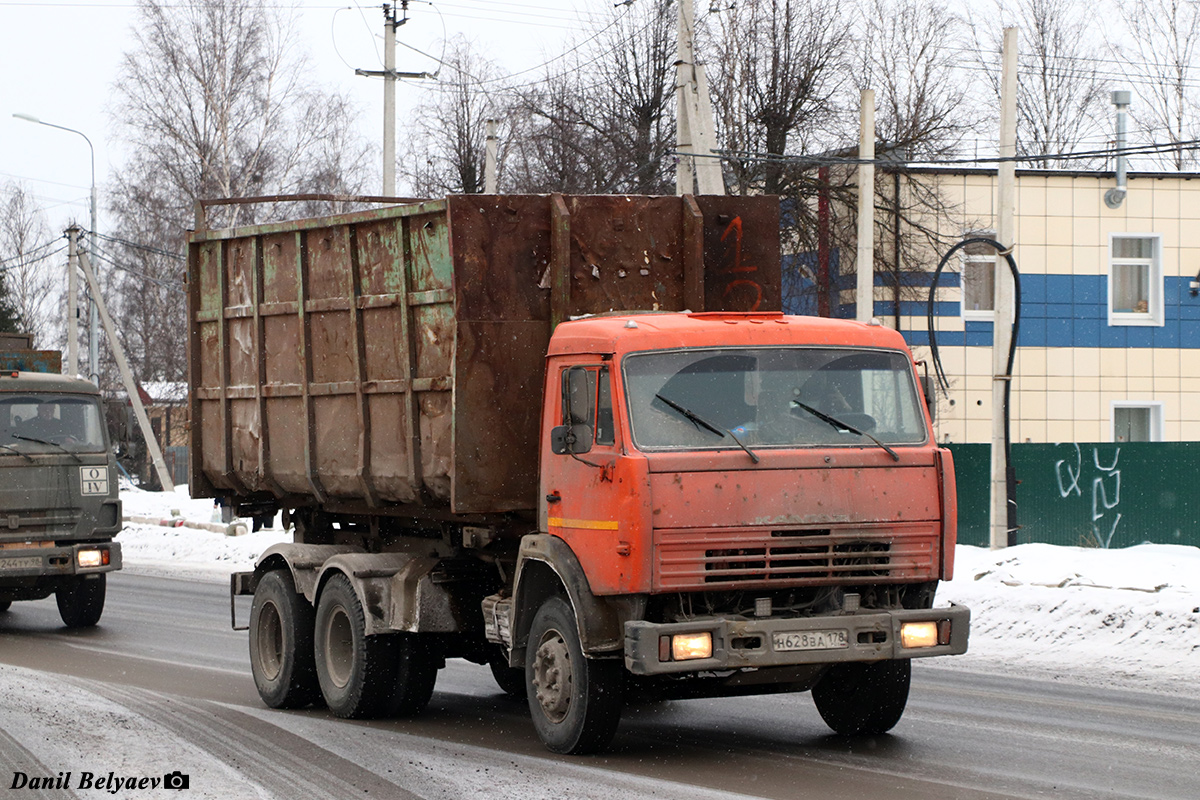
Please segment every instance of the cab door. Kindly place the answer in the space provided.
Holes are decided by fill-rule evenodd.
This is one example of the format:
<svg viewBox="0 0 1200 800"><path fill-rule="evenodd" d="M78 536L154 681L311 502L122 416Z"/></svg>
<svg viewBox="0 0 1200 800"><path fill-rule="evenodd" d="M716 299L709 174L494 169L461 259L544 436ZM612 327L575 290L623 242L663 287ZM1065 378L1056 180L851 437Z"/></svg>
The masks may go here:
<svg viewBox="0 0 1200 800"><path fill-rule="evenodd" d="M550 374L548 385L557 389L553 403L548 403L546 422L552 424L549 447L542 451L542 484L544 495L542 529L564 540L578 557L596 594L624 591L631 577L627 560L631 538L622 496L629 491L617 466L621 458L623 432L614 411L611 367L606 363L563 365Z"/></svg>

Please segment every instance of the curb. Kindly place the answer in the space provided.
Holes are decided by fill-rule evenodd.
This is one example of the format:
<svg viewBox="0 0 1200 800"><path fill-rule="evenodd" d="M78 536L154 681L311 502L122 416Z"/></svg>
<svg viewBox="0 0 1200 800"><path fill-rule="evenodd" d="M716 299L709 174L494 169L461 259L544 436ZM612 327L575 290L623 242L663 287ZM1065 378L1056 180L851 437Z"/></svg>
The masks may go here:
<svg viewBox="0 0 1200 800"><path fill-rule="evenodd" d="M162 518L139 516L127 516L122 519L128 522L174 528L184 527L217 533L221 533L227 536L241 536L249 532L249 527L246 523L237 521L228 524L196 522L179 517Z"/></svg>

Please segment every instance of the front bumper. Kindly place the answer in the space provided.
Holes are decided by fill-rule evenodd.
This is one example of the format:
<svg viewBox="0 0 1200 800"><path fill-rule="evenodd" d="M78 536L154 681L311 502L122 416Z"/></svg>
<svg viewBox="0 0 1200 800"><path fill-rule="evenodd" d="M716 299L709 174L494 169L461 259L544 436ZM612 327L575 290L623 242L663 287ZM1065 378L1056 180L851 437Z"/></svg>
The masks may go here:
<svg viewBox="0 0 1200 800"><path fill-rule="evenodd" d="M51 577L103 573L119 570L122 566L121 547L117 542L81 543L70 545L47 547L6 547L0 550L0 581L9 578ZM79 551L108 551L108 563L92 567L79 566Z"/></svg>
<svg viewBox="0 0 1200 800"><path fill-rule="evenodd" d="M681 623L653 623L639 620L625 622L625 661L627 669L634 675L674 674L799 665L899 659L961 654L967 650L971 611L967 607L953 604L948 608L909 610L871 610L827 616L799 618L753 618L709 617ZM663 637L711 631L713 644L712 657L677 661L663 659L664 650L660 645ZM902 624L913 622L949 623L948 643L922 647L904 648L900 634ZM792 650L776 649L776 634L799 634L844 631L846 646L821 649Z"/></svg>

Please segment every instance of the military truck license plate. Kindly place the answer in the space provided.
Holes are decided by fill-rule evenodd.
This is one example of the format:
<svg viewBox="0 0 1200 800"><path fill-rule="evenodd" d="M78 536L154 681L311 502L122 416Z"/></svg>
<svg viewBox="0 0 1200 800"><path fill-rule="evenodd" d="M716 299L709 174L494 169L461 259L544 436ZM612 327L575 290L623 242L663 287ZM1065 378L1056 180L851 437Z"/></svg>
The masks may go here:
<svg viewBox="0 0 1200 800"><path fill-rule="evenodd" d="M822 630L798 632L779 632L773 634L773 649L778 652L835 649L843 649L848 647L848 631L842 630Z"/></svg>

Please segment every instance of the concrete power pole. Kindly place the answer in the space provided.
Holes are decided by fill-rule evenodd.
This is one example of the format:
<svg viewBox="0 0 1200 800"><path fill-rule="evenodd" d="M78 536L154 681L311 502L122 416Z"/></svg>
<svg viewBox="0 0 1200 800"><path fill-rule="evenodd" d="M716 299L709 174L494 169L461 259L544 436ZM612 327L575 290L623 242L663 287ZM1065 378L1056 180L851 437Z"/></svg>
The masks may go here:
<svg viewBox="0 0 1200 800"><path fill-rule="evenodd" d="M395 67L395 53L396 29L407 22L407 13L408 0L400 0L400 6L403 16L397 19L393 5L389 3L383 4L385 26L384 71L356 69L355 75L384 78L383 141L383 176L382 195L393 198L396 194L396 171L395 126L396 115L395 98L395 82L402 78L412 78L417 79L429 77L426 72L396 72Z"/></svg>
<svg viewBox="0 0 1200 800"><path fill-rule="evenodd" d="M867 322L873 317L874 295L874 188L875 170L873 162L875 155L875 98L873 90L861 91L858 185L857 253L856 270L857 279L856 294L856 321Z"/></svg>
<svg viewBox="0 0 1200 800"><path fill-rule="evenodd" d="M498 153L497 130L497 121L489 118L486 122L485 182L485 194L498 194L497 157Z"/></svg>
<svg viewBox="0 0 1200 800"><path fill-rule="evenodd" d="M678 50L676 91L677 109L677 150L679 154L676 169L677 195L692 194L724 194L724 186L719 159L714 157L715 139L711 105L705 67L694 63L694 28L692 0L680 0L678 14ZM692 153L703 157L687 156L683 153Z"/></svg>
<svg viewBox="0 0 1200 800"><path fill-rule="evenodd" d="M1006 437L1005 393L1010 377L1006 374L1014 314L1014 280L1002 255L996 257L994 291L991 473L990 542L992 550L1007 547L1010 542L1008 479L1009 467L1005 445ZM1003 159L998 166L997 225L997 241L1009 249L1015 246L1015 163L1016 149L1018 28L1011 27L1004 29L1003 42L999 155Z"/></svg>
<svg viewBox="0 0 1200 800"><path fill-rule="evenodd" d="M73 225L67 231L69 244L68 275L68 306L67 365L66 374L73 377L78 375L78 244L79 228Z"/></svg>

